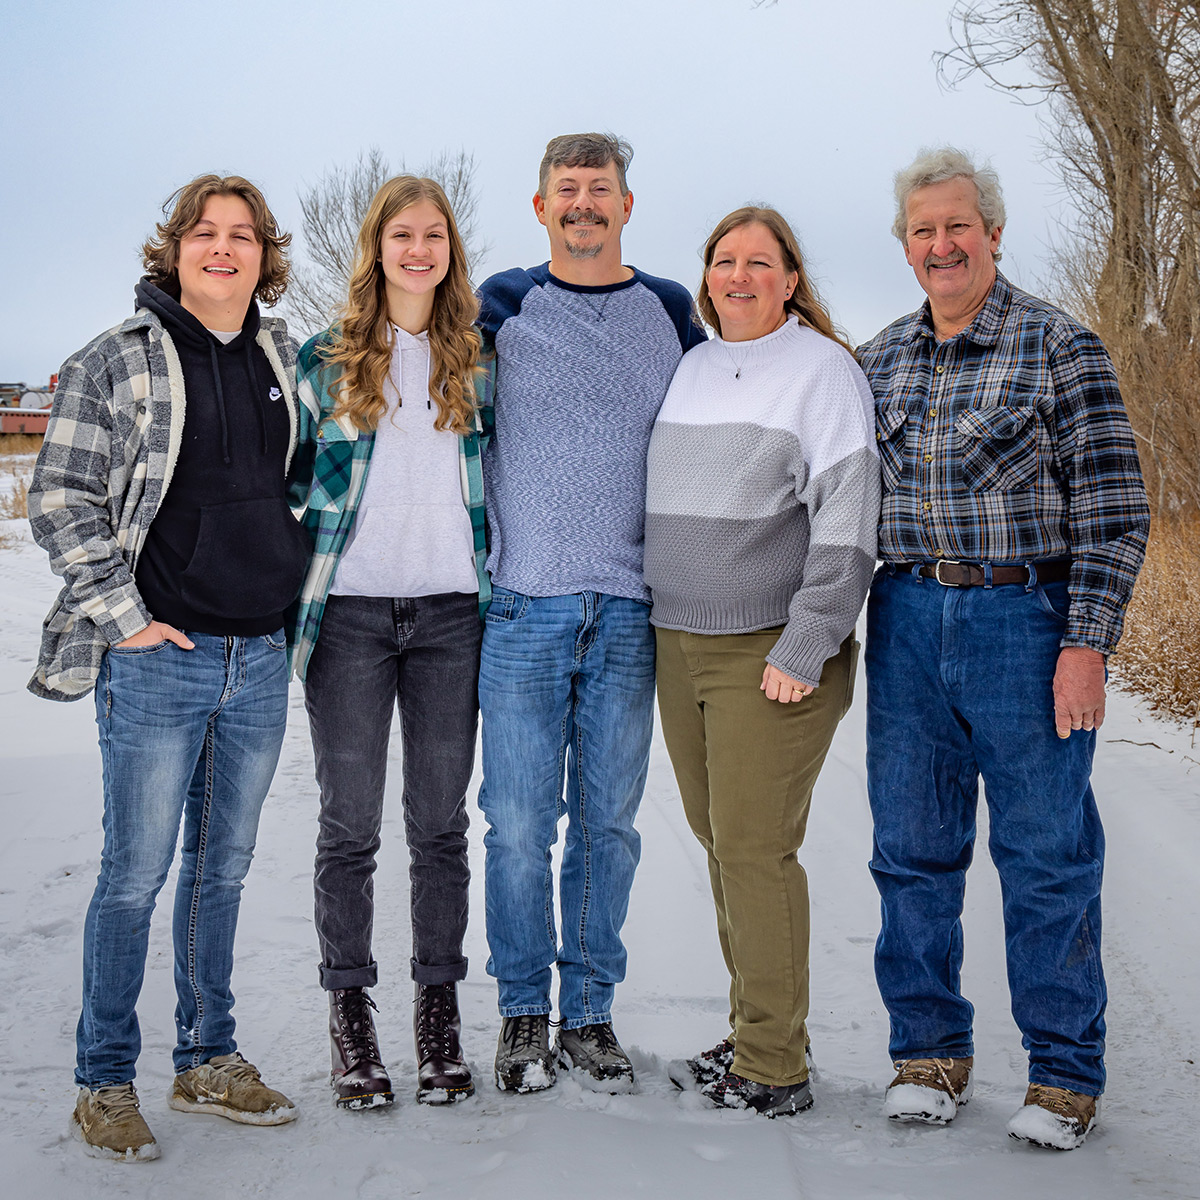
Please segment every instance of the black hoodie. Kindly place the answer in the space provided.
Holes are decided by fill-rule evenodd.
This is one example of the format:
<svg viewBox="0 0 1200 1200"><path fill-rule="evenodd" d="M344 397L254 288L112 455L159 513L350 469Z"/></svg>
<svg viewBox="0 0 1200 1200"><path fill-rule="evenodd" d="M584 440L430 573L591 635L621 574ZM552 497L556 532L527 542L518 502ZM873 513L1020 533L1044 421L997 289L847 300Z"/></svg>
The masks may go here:
<svg viewBox="0 0 1200 1200"><path fill-rule="evenodd" d="M185 631L230 636L271 634L281 628L284 611L300 591L311 550L311 540L289 511L285 497L285 468L291 427L279 384L255 338L259 328L258 306L252 301L239 335L225 345L165 291L144 279L136 286L137 307L149 309L159 318L180 355L186 403L181 449L166 494L149 530L134 576L151 616Z"/></svg>

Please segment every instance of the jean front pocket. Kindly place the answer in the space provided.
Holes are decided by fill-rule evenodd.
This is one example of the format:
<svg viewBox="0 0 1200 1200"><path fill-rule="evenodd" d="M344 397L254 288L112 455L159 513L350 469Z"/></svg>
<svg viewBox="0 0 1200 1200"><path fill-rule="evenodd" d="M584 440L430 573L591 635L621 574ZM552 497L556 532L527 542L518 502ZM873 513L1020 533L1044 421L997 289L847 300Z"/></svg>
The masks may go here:
<svg viewBox="0 0 1200 1200"><path fill-rule="evenodd" d="M273 634L262 635L262 639L265 644L273 650L282 651L286 651L286 639L282 629Z"/></svg>
<svg viewBox="0 0 1200 1200"><path fill-rule="evenodd" d="M1034 590L1040 606L1046 614L1064 623L1068 620L1070 607L1070 597L1068 585L1065 581L1046 584L1037 584Z"/></svg>
<svg viewBox="0 0 1200 1200"><path fill-rule="evenodd" d="M491 601L485 615L485 622L492 625L505 624L516 621L525 615L529 605L529 597L525 595L493 584Z"/></svg>
<svg viewBox="0 0 1200 1200"><path fill-rule="evenodd" d="M1030 487L1038 475L1036 405L1016 407L996 407L965 410L955 421L962 461L963 482L971 490L1015 491Z"/></svg>
<svg viewBox="0 0 1200 1200"><path fill-rule="evenodd" d="M172 643L167 638L155 643L133 646L111 645L107 651L111 654L126 656L130 656L156 654Z"/></svg>

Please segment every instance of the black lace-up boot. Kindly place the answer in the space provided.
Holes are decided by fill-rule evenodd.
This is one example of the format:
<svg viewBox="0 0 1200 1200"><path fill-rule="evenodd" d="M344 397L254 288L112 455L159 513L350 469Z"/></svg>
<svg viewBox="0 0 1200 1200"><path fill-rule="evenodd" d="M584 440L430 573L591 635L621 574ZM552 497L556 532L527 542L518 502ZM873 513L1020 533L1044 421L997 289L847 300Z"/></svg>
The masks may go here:
<svg viewBox="0 0 1200 1200"><path fill-rule="evenodd" d="M503 1018L495 1060L495 1083L500 1090L522 1093L544 1090L553 1086L556 1081L556 1073L549 1043L549 1018L545 1013Z"/></svg>
<svg viewBox="0 0 1200 1200"><path fill-rule="evenodd" d="M394 1097L386 1067L382 1063L371 1011L378 1008L363 987L330 991L331 1082L337 1106L353 1110L392 1105Z"/></svg>
<svg viewBox="0 0 1200 1200"><path fill-rule="evenodd" d="M414 1006L414 1033L418 1063L418 1102L429 1104L453 1103L471 1096L475 1091L469 1068L465 1065L460 1045L461 1022L457 1004L456 983L450 982L441 984L417 984Z"/></svg>

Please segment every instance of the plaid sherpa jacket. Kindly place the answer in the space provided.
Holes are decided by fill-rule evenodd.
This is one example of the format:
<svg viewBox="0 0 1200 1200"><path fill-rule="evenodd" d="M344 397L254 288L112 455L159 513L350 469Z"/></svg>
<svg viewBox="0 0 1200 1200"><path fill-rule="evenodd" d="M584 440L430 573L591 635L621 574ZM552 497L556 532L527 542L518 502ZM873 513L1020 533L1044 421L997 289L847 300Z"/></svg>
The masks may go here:
<svg viewBox="0 0 1200 1200"><path fill-rule="evenodd" d="M45 620L37 668L28 686L35 695L58 700L76 700L92 691L106 648L140 632L152 620L134 584L134 570L148 531L169 486L181 444L185 413L184 379L178 352L156 315L143 309L72 356L61 369L51 416L27 498L33 539L50 554L52 568L66 583ZM262 317L257 341L280 384L291 427L288 463L295 452L299 419L294 377L295 347L281 319Z"/></svg>
<svg viewBox="0 0 1200 1200"><path fill-rule="evenodd" d="M373 432L362 432L346 417L333 418L340 369L325 364L319 351L331 341L328 330L310 339L300 350L297 367L300 408L300 442L291 485L291 499L314 543L314 554L299 598L285 622L291 668L303 680L317 639L325 606L338 562L352 530L367 477L375 436ZM459 437L460 478L464 503L471 520L481 617L491 600L491 584L486 570L487 544L481 454L491 431L491 409L494 386L494 358L481 358L482 372L476 377L476 431Z"/></svg>

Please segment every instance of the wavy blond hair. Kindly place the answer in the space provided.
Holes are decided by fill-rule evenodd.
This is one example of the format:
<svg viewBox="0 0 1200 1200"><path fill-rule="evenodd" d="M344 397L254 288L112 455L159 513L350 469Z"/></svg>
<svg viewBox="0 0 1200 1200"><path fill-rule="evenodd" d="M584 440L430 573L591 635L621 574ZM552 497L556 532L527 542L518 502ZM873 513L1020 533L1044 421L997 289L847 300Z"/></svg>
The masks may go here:
<svg viewBox="0 0 1200 1200"><path fill-rule="evenodd" d="M749 205L732 212L720 220L707 240L703 254L704 272L697 298L698 309L704 320L721 336L720 320L709 293L707 277L718 243L733 230L751 224L761 224L773 235L780 249L785 271L795 272L798 277L797 286L783 304L784 315L795 314L799 322L850 350L847 340L835 327L830 316L807 275L797 238L785 218L775 209L763 206Z"/></svg>
<svg viewBox="0 0 1200 1200"><path fill-rule="evenodd" d="M473 326L479 308L468 278L463 244L448 200L441 186L432 179L402 174L383 183L372 200L359 233L346 303L332 329L331 342L321 355L325 362L340 369L335 416L347 415L362 432L374 431L387 408L384 389L392 361L392 336L386 301L385 279L379 258L384 227L401 211L421 201L431 201L446 219L450 252L449 270L435 291L429 331L430 361L429 395L438 408L435 428L466 435L474 428L475 400L473 388L481 342Z"/></svg>

